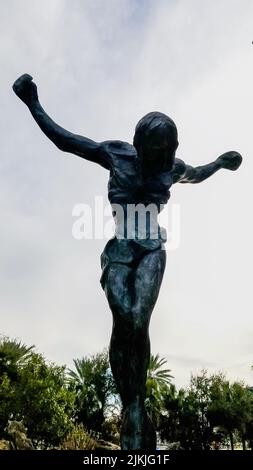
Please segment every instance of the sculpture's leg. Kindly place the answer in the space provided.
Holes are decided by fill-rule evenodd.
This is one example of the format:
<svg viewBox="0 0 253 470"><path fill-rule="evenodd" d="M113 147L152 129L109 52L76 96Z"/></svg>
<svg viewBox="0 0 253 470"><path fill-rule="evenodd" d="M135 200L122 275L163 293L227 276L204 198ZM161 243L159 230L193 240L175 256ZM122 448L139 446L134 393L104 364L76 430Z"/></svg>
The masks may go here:
<svg viewBox="0 0 253 470"><path fill-rule="evenodd" d="M121 433L121 443L122 449L134 450L139 449L154 450L156 446L155 430L147 414L144 406L146 386L146 377L150 356L150 344L148 331L151 314L157 299L164 271L166 254L164 250L156 250L145 255L141 260L137 268L133 269L126 265L117 263L113 263L109 266L106 278L105 289L109 304L113 314L113 328L110 346L110 361L113 373L123 404L123 421Z"/></svg>

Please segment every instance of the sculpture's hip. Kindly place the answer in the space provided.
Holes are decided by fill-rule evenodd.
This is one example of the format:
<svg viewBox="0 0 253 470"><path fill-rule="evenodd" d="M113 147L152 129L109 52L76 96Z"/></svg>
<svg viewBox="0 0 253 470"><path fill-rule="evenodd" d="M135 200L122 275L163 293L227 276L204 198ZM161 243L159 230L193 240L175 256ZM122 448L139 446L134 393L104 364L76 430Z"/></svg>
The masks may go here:
<svg viewBox="0 0 253 470"><path fill-rule="evenodd" d="M107 272L109 267L112 263L117 263L127 265L133 268L137 267L141 259L147 254L155 250L159 250L164 249L164 241L161 239L130 240L126 239L119 239L115 237L108 241L101 255L101 259L102 275L100 281L103 288L104 289L106 281Z"/></svg>

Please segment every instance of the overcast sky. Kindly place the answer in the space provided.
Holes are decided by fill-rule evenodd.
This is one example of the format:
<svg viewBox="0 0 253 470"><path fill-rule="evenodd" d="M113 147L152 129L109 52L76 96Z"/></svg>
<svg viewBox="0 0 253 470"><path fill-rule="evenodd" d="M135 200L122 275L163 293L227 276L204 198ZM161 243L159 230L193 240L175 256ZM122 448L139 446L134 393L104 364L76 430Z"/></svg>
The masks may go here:
<svg viewBox="0 0 253 470"><path fill-rule="evenodd" d="M71 366L72 359L102 350L109 342L112 322L109 308L100 284L100 256L106 240L75 240L72 236L73 206L78 203L94 204L95 195L106 197L107 171L77 157L62 153L41 133L24 105L16 97L11 89L12 82L23 73L30 73L37 84L42 105L54 120L68 129L96 140L119 139L132 142L135 124L145 113L156 110L167 114L177 123L179 134L178 157L193 165L209 162L227 150L236 150L242 153L244 161L238 172L221 171L204 183L197 185L174 185L170 203L180 205L181 213L180 221L181 241L177 250L168 251L166 272L158 301L152 317L150 328L152 351L166 357L177 385L187 385L191 373L207 368L212 372L222 370L232 379L242 379L253 385L253 372L249 368L253 364L252 247L252 182L253 160L252 150L253 46L253 0L61 0L1 0L0 83L1 116L0 201L1 226L0 237L0 295L1 333L35 345L48 359Z"/></svg>

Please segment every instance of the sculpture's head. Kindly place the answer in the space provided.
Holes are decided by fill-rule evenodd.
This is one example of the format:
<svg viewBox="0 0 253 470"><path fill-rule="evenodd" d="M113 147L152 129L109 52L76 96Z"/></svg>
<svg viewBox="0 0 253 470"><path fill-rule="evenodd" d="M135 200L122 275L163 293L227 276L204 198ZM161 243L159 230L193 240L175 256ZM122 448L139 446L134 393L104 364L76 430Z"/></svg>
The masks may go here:
<svg viewBox="0 0 253 470"><path fill-rule="evenodd" d="M163 169L166 170L170 170L174 163L176 150L178 146L177 129L175 123L165 114L158 112L151 112L146 115L137 123L133 143L142 162L143 168L151 171Z"/></svg>

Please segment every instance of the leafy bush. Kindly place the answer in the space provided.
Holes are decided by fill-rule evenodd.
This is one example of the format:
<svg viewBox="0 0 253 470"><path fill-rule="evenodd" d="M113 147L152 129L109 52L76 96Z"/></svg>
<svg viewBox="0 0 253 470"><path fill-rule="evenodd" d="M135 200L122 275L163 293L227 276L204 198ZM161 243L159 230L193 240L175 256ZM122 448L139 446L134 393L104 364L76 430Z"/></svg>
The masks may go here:
<svg viewBox="0 0 253 470"><path fill-rule="evenodd" d="M85 429L82 424L77 424L71 429L65 438L62 442L59 447L62 450L94 450L96 446L96 442L95 441L89 434Z"/></svg>

